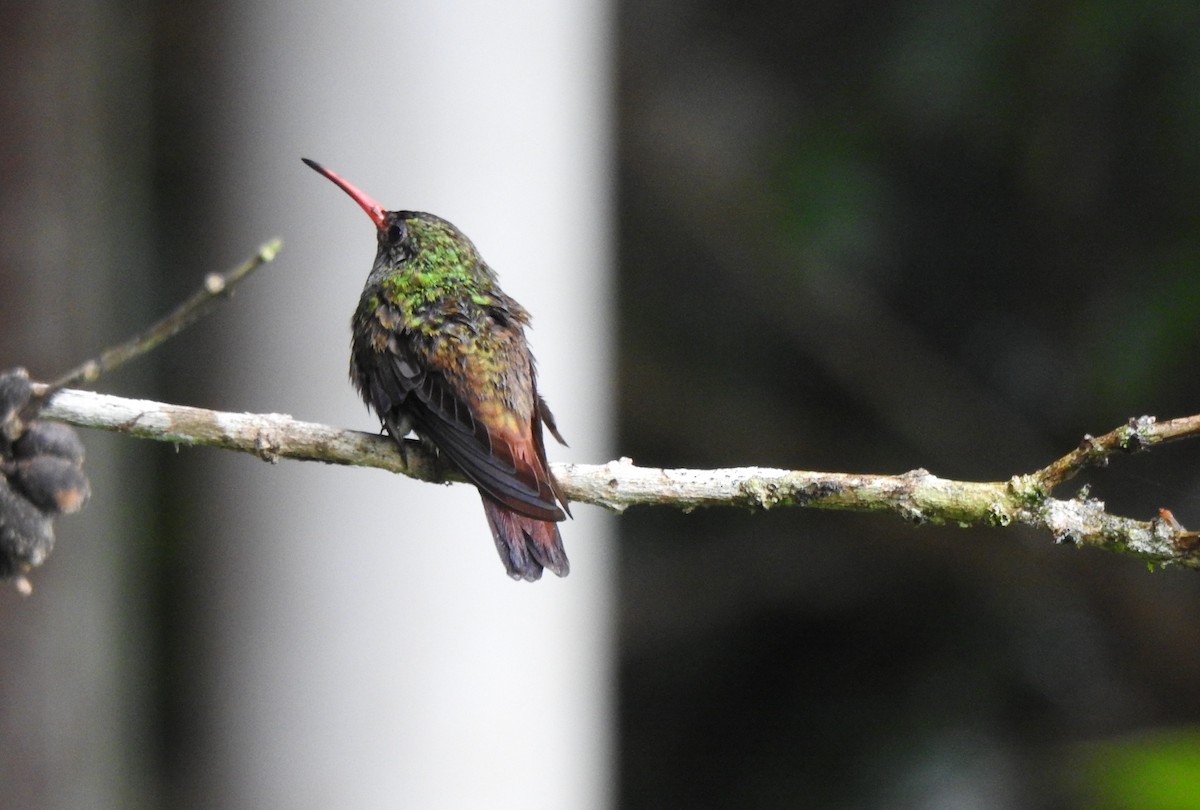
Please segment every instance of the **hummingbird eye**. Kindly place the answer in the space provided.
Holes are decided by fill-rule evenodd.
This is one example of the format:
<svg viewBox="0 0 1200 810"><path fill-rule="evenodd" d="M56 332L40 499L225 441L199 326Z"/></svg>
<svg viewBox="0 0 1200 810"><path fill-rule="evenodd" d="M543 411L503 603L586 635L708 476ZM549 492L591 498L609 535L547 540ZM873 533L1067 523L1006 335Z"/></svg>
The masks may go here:
<svg viewBox="0 0 1200 810"><path fill-rule="evenodd" d="M402 224L397 223L393 223L386 229L385 236L387 240L390 244L398 244L405 238L406 230Z"/></svg>

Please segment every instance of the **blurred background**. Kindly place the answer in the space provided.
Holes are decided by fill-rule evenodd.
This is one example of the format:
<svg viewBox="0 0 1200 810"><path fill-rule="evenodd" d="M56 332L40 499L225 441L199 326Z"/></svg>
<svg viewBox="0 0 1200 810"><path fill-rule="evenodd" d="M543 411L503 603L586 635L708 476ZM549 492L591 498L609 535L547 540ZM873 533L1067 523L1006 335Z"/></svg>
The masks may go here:
<svg viewBox="0 0 1200 810"><path fill-rule="evenodd" d="M386 204L435 210L471 233L513 294L531 309L543 384L572 448L551 448L554 460L702 467L741 465L894 473L920 466L944 477L993 480L1032 470L1134 415L1180 416L1200 411L1200 215L1200 6L1126 3L726 3L704 0L488 6L485 2L255 4L64 1L0 5L0 362L47 378L139 327L192 289L207 271L231 266L276 233L286 250L214 317L97 387L108 392L374 429L345 378L349 318L373 253L369 224L346 197L298 163L301 155L325 162ZM884 515L638 509L614 519L581 505L565 530L572 577L527 588L505 580L471 490L422 486L389 475L175 448L86 432L93 501L59 524L59 546L27 598L0 592L0 791L17 807L397 806L704 807L1200 807L1200 583L1195 574L1056 545L1040 533L909 526ZM1200 444L1186 442L1115 462L1081 480L1114 511L1143 519L1168 506L1185 526L1200 525Z"/></svg>

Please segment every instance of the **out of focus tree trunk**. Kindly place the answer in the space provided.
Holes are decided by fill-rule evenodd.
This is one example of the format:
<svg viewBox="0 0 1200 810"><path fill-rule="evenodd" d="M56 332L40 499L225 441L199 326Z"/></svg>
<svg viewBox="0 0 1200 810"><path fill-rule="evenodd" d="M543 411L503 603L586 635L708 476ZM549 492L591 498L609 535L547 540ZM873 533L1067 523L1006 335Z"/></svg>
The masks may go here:
<svg viewBox="0 0 1200 810"><path fill-rule="evenodd" d="M112 4L84 1L0 3L0 368L24 364L37 378L55 375L146 318L151 306L145 271L150 264L147 211L149 70L145 21ZM23 600L11 588L0 595L0 805L27 808L137 807L149 803L155 792L146 745L153 692L146 685L144 601L140 600L136 549L152 499L143 475L147 449L120 438L88 432L84 436L95 499L82 513L57 521L58 547L48 566L33 573L35 592ZM147 392L145 364L107 381L109 390Z"/></svg>

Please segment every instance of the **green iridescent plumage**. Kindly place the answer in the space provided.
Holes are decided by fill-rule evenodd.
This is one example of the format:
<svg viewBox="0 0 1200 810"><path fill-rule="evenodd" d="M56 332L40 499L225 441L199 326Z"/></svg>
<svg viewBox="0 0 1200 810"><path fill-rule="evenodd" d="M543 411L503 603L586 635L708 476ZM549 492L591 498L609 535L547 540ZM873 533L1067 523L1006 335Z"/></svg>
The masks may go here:
<svg viewBox="0 0 1200 810"><path fill-rule="evenodd" d="M479 256L472 243L447 222L427 214L400 211L394 216L406 234L399 251L382 244L383 260L369 278L353 322L352 378L362 391L370 385L362 376L372 374L380 359L376 354L401 354L441 375L455 397L475 403L475 408L485 412L490 427L515 432L534 415L533 364L525 343L523 328L530 321L527 312L498 288L495 275ZM398 350L387 346L399 334L409 344Z"/></svg>

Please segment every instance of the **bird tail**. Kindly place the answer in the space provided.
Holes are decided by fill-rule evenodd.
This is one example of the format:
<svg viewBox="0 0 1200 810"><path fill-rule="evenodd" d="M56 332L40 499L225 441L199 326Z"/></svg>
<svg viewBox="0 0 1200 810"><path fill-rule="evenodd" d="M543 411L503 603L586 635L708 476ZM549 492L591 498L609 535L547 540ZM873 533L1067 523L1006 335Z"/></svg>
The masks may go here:
<svg viewBox="0 0 1200 810"><path fill-rule="evenodd" d="M569 574L569 565L557 523L535 519L518 513L486 495L482 495L483 506L501 559L510 577L533 582L541 578L543 568L547 568L561 578Z"/></svg>

